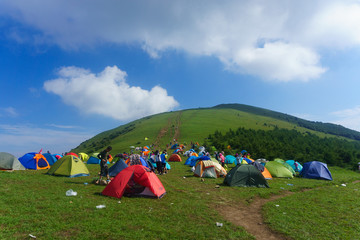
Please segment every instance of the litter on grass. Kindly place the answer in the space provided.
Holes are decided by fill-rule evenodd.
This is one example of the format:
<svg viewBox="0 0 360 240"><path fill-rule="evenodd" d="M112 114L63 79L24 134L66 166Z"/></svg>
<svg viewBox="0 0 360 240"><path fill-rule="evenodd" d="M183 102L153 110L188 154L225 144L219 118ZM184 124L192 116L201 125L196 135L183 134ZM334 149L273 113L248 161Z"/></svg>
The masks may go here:
<svg viewBox="0 0 360 240"><path fill-rule="evenodd" d="M223 223L217 222L216 221L216 226L221 227L223 226Z"/></svg>
<svg viewBox="0 0 360 240"><path fill-rule="evenodd" d="M97 209L101 209L106 207L106 205L100 205L96 206Z"/></svg>
<svg viewBox="0 0 360 240"><path fill-rule="evenodd" d="M66 190L66 196L76 196L77 194L77 192L76 192L71 189L70 188L67 192Z"/></svg>

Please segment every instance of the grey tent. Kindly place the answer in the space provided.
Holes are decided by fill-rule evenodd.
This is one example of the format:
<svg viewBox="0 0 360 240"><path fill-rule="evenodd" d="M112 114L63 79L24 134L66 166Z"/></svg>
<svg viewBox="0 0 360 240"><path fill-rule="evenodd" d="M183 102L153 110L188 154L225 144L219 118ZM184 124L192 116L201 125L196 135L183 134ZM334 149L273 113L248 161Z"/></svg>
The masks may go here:
<svg viewBox="0 0 360 240"><path fill-rule="evenodd" d="M224 184L231 186L250 187L265 187L269 188L269 187L268 183L262 174L255 166L249 164L245 164L239 165L238 163L238 165L231 169L226 176L224 180Z"/></svg>
<svg viewBox="0 0 360 240"><path fill-rule="evenodd" d="M9 153L4 152L0 152L0 170L25 170L25 168L15 156Z"/></svg>

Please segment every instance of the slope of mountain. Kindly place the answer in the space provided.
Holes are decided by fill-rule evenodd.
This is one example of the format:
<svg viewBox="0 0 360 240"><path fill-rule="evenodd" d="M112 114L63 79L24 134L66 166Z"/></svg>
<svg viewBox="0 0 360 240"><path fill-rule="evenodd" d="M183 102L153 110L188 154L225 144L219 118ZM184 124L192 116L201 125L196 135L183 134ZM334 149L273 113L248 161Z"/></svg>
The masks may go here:
<svg viewBox="0 0 360 240"><path fill-rule="evenodd" d="M113 147L113 152L119 153L124 151L129 152L132 146L140 146L151 145L160 150L166 148L174 138L181 143L197 142L201 145L207 137L217 131L224 132L241 127L246 129L263 130L273 130L274 128L294 130L304 133L309 133L314 134L320 137L333 137L345 139L360 140L360 133L334 124L307 121L293 116L269 110L241 104L223 104L210 108L206 108L192 109L163 113L150 116L131 122L108 131L103 132L84 142L70 151L79 152L85 152L89 153L98 152L108 145Z"/></svg>

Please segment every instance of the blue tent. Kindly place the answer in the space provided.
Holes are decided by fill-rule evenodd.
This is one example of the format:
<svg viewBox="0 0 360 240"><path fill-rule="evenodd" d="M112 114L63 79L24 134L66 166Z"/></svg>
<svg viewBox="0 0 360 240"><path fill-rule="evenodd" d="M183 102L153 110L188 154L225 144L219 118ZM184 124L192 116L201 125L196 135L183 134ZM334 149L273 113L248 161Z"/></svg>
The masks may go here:
<svg viewBox="0 0 360 240"><path fill-rule="evenodd" d="M225 158L225 164L233 164L237 162L236 157L235 157L231 155L227 155Z"/></svg>
<svg viewBox="0 0 360 240"><path fill-rule="evenodd" d="M330 172L327 166L327 164L321 162L315 161L310 161L312 162L308 162L304 163L302 171L300 172L300 176L302 176L304 178L314 179L333 180Z"/></svg>
<svg viewBox="0 0 360 240"><path fill-rule="evenodd" d="M44 153L43 155L51 166L57 161L57 158L53 155L49 153Z"/></svg>
<svg viewBox="0 0 360 240"><path fill-rule="evenodd" d="M244 160L249 164L250 164L254 161L252 161L250 159L243 157L243 161Z"/></svg>
<svg viewBox="0 0 360 240"><path fill-rule="evenodd" d="M128 167L128 165L121 159L119 159L114 165L109 168L109 176L114 177L120 172L124 169Z"/></svg>
<svg viewBox="0 0 360 240"><path fill-rule="evenodd" d="M100 164L101 160L100 159L93 156L92 156L88 159L87 164ZM109 160L108 162L107 160L107 164L110 164Z"/></svg>
<svg viewBox="0 0 360 240"><path fill-rule="evenodd" d="M148 161L145 161L141 156L140 158L141 164L146 167L149 168L150 168L150 167L147 162Z"/></svg>
<svg viewBox="0 0 360 240"><path fill-rule="evenodd" d="M21 163L26 169L32 169L36 170L41 169L46 169L50 168L50 166L45 157L41 154L35 153L36 152L31 152L29 153L28 153L18 159Z"/></svg>
<svg viewBox="0 0 360 240"><path fill-rule="evenodd" d="M179 145L177 143L173 145L172 144L171 149L176 149Z"/></svg>
<svg viewBox="0 0 360 240"><path fill-rule="evenodd" d="M294 170L296 172L301 172L301 171L303 168L303 166L298 162L294 160L287 160L286 163L290 165Z"/></svg>
<svg viewBox="0 0 360 240"><path fill-rule="evenodd" d="M93 156L92 156L88 159L87 164L100 164L101 159L100 161L100 159Z"/></svg>
<svg viewBox="0 0 360 240"><path fill-rule="evenodd" d="M195 166L198 159L198 157L194 156L190 156L186 161L184 164L184 165L188 165L192 167L193 166Z"/></svg>

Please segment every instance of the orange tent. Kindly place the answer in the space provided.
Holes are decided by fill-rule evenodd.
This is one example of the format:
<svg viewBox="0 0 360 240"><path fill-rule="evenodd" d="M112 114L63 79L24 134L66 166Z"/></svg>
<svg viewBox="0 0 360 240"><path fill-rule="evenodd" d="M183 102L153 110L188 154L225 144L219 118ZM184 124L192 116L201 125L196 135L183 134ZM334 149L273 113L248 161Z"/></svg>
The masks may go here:
<svg viewBox="0 0 360 240"><path fill-rule="evenodd" d="M170 162L181 162L182 161L181 157L177 154L172 154L168 160Z"/></svg>

